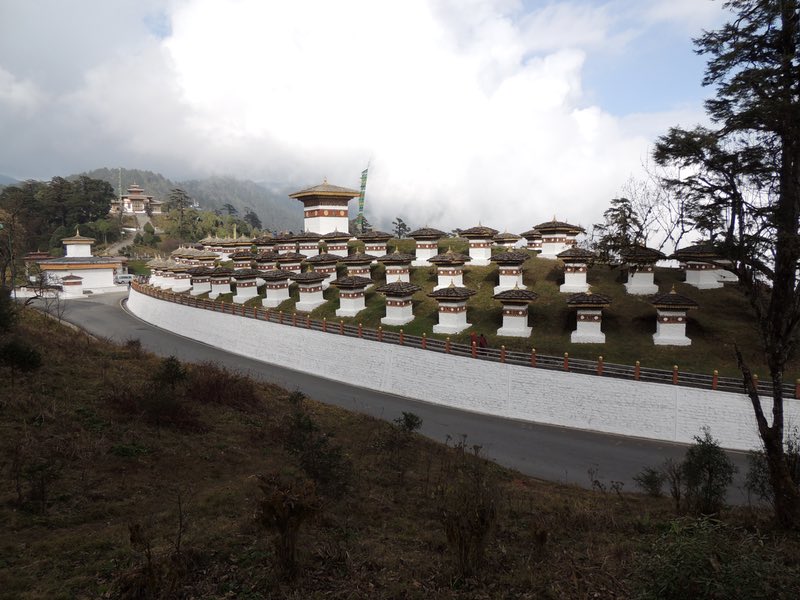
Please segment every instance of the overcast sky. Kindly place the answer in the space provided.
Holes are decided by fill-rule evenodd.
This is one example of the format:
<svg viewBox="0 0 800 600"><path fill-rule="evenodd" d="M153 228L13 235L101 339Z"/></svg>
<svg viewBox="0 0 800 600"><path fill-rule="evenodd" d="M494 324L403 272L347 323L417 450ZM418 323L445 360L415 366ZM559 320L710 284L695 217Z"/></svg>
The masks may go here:
<svg viewBox="0 0 800 600"><path fill-rule="evenodd" d="M672 125L690 126L703 120L702 100L712 92L699 86L705 60L694 55L691 38L723 21L722 3L706 0L79 0L0 0L0 175L44 179L105 166L149 169L174 179L224 174L301 188L323 181L357 188L361 170L370 164L366 213L372 222L386 227L398 215L414 226L467 227L481 223L517 233L554 216L587 226L596 221L630 176L638 173L655 137Z"/></svg>

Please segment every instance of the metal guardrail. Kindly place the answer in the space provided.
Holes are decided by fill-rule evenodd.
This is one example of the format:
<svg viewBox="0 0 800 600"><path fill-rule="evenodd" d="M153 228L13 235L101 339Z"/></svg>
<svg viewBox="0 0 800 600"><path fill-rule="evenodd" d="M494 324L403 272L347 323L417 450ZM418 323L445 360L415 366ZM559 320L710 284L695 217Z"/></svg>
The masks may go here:
<svg viewBox="0 0 800 600"><path fill-rule="evenodd" d="M358 338L483 360L536 368L639 381L678 385L689 387L745 394L742 379L702 374L643 367L637 362L634 366L572 358L566 353L560 357L539 354L534 351L527 353L494 348L480 348L463 344L453 343L448 339L429 338L424 334L420 336L407 335L400 331L384 331L380 326L377 330L339 322L313 319L302 313L287 313L260 307L248 306L207 299L196 298L163 290L135 281L131 285L139 292L158 299L192 307L261 320L293 327L300 327L331 334ZM783 384L783 397L788 398L800 398L800 379L795 385ZM762 385L755 379L757 389L762 396L772 397L770 386Z"/></svg>

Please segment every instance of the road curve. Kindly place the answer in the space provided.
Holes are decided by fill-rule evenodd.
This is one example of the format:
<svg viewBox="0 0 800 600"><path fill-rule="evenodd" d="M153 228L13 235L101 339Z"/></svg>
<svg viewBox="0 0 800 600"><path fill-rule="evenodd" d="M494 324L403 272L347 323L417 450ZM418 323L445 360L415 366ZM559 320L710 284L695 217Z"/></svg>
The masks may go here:
<svg viewBox="0 0 800 600"><path fill-rule="evenodd" d="M292 390L298 390L317 400L387 420L395 419L404 411L414 412L423 419L422 434L442 442L448 435L455 438L465 434L470 443L480 444L489 458L531 476L551 481L590 487L589 469L596 469L596 477L607 485L614 481L623 481L625 490L636 490L632 477L645 466L658 466L667 458L681 458L686 450L684 445L525 422L477 414L348 385L239 356L150 325L124 310L125 293L115 293L69 301L63 318L93 335L119 342L139 338L143 348L161 356L173 355L182 360L191 362L214 361ZM741 485L747 469L746 454L738 452L728 452L739 469L731 499L741 502L746 498Z"/></svg>

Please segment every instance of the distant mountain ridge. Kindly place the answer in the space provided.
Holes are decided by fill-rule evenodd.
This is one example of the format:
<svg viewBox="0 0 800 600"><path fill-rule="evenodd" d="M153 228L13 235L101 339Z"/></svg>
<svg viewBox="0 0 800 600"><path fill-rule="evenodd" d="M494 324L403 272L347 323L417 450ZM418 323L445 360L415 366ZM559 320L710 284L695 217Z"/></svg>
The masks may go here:
<svg viewBox="0 0 800 600"><path fill-rule="evenodd" d="M14 178L6 175L0 174L0 186L3 186L12 185L20 182Z"/></svg>
<svg viewBox="0 0 800 600"><path fill-rule="evenodd" d="M302 231L303 215L302 206L288 198L289 189L282 193L276 193L252 181L219 176L183 181L174 181L148 170L100 168L81 174L109 182L118 194L121 179L122 194L134 183L142 187L147 193L162 201L167 201L171 190L177 187L182 189L205 210L221 209L225 204L230 204L237 209L239 216L244 216L246 209L251 209L259 216L264 229Z"/></svg>

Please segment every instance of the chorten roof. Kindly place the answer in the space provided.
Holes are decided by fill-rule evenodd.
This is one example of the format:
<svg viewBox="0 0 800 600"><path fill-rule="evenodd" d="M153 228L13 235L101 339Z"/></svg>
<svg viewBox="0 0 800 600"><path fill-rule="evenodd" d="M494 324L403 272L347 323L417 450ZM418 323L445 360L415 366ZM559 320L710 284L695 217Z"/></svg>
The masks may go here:
<svg viewBox="0 0 800 600"><path fill-rule="evenodd" d="M270 270L261 272L261 278L267 281L277 281L288 280L293 274L294 272L277 269Z"/></svg>
<svg viewBox="0 0 800 600"><path fill-rule="evenodd" d="M390 253L380 257L377 259L380 263L392 265L397 264L405 264L410 263L416 258L414 255L400 252L396 249L393 253Z"/></svg>
<svg viewBox="0 0 800 600"><path fill-rule="evenodd" d="M429 293L427 295L438 300L464 300L477 293L477 291L464 287L459 287L451 284L450 286L439 289Z"/></svg>
<svg viewBox="0 0 800 600"><path fill-rule="evenodd" d="M569 296L566 301L569 306L576 308L602 308L611 304L612 300L610 297L605 295L592 293L591 290L586 292L577 293Z"/></svg>
<svg viewBox="0 0 800 600"><path fill-rule="evenodd" d="M61 278L62 281L82 281L83 279L82 277L75 275L71 274Z"/></svg>
<svg viewBox="0 0 800 600"><path fill-rule="evenodd" d="M416 230L409 233L408 236L409 237L416 240L428 240L439 239L447 236L446 232L433 228L425 227Z"/></svg>
<svg viewBox="0 0 800 600"><path fill-rule="evenodd" d="M529 260L530 256L527 251L513 251L509 252L502 252L491 256L490 260L500 265L520 265L527 260Z"/></svg>
<svg viewBox="0 0 800 600"><path fill-rule="evenodd" d="M572 247L559 253L555 256L565 262L584 262L596 258L596 253L577 247Z"/></svg>
<svg viewBox="0 0 800 600"><path fill-rule="evenodd" d="M233 274L233 270L225 267L217 267L212 270L211 275L215 277L231 276Z"/></svg>
<svg viewBox="0 0 800 600"><path fill-rule="evenodd" d="M211 275L215 269L202 266L197 266L187 269L187 273L193 276L204 276Z"/></svg>
<svg viewBox="0 0 800 600"><path fill-rule="evenodd" d="M499 300L505 303L513 304L517 303L518 304L528 303L538 298L538 294L532 291L522 288L516 288L505 290L493 295L494 299Z"/></svg>
<svg viewBox="0 0 800 600"><path fill-rule="evenodd" d="M300 242L312 242L319 241L322 237L322 235L317 233L311 232L303 232L298 234L293 237L294 240Z"/></svg>
<svg viewBox="0 0 800 600"><path fill-rule="evenodd" d="M237 269L232 275L237 279L246 279L258 277L262 276L262 271L255 269Z"/></svg>
<svg viewBox="0 0 800 600"><path fill-rule="evenodd" d="M326 274L313 271L309 270L304 272L291 274L290 278L295 281L305 283L316 283L321 282L327 277Z"/></svg>
<svg viewBox="0 0 800 600"><path fill-rule="evenodd" d="M335 197L342 197L353 198L359 195L361 191L329 184L326 178L323 183L289 194L290 198L300 199L304 197L322 196Z"/></svg>
<svg viewBox="0 0 800 600"><path fill-rule="evenodd" d="M350 265L361 265L370 263L378 257L362 252L357 252L344 257L339 259L339 261L345 264Z"/></svg>
<svg viewBox="0 0 800 600"><path fill-rule="evenodd" d="M305 258L304 262L311 264L316 264L325 265L334 264L342 260L343 257L325 252L309 257Z"/></svg>
<svg viewBox="0 0 800 600"><path fill-rule="evenodd" d="M87 237L80 235L78 226L76 227L76 233L74 236L63 238L61 240L62 244L93 244L96 240L93 238Z"/></svg>
<svg viewBox="0 0 800 600"><path fill-rule="evenodd" d="M582 227L557 220L554 218L553 220L535 225L533 229L541 233L554 233L561 232L578 234L576 233L584 233L585 231Z"/></svg>
<svg viewBox="0 0 800 600"><path fill-rule="evenodd" d="M541 238L541 232L537 229L535 227L531 229L521 233L520 236L528 239Z"/></svg>
<svg viewBox="0 0 800 600"><path fill-rule="evenodd" d="M657 308L668 310L687 310L696 308L699 306L697 302L676 292L674 286L670 292L658 294L651 297L650 302Z"/></svg>
<svg viewBox="0 0 800 600"><path fill-rule="evenodd" d="M257 245L271 245L275 243L275 238L270 234L262 234L257 237L253 239L253 243Z"/></svg>
<svg viewBox="0 0 800 600"><path fill-rule="evenodd" d="M441 253L428 259L428 262L439 265L462 265L473 259L466 255L452 251L453 250L449 248L447 252Z"/></svg>
<svg viewBox="0 0 800 600"><path fill-rule="evenodd" d="M658 250L641 245L635 244L622 249L618 252L625 262L630 263L654 263L667 257L663 253Z"/></svg>
<svg viewBox="0 0 800 600"><path fill-rule="evenodd" d="M690 260L697 261L702 261L706 260L711 261L719 260L723 258L717 248L709 242L702 242L676 250L669 258L684 261Z"/></svg>
<svg viewBox="0 0 800 600"><path fill-rule="evenodd" d="M400 281L394 281L396 282L387 283L376 288L375 289L376 292L384 294L388 296L409 296L422 289L420 286L412 283Z"/></svg>
<svg viewBox="0 0 800 600"><path fill-rule="evenodd" d="M306 259L306 256L302 254L294 252L287 252L279 255L275 260L279 263L301 262Z"/></svg>
<svg viewBox="0 0 800 600"><path fill-rule="evenodd" d="M327 233L321 236L321 239L325 241L347 241L352 237L350 233L343 232L336 230L335 231Z"/></svg>
<svg viewBox="0 0 800 600"><path fill-rule="evenodd" d="M507 231L495 234L493 237L493 241L517 241L522 238L518 235L514 234Z"/></svg>
<svg viewBox="0 0 800 600"><path fill-rule="evenodd" d="M459 236L467 239L476 238L480 239L483 238L491 238L498 233L498 230L486 226L478 225L478 226L463 230L459 234Z"/></svg>
<svg viewBox="0 0 800 600"><path fill-rule="evenodd" d="M244 250L240 251L237 251L229 255L229 260L251 260L254 258L254 254L248 250Z"/></svg>
<svg viewBox="0 0 800 600"><path fill-rule="evenodd" d="M332 281L331 280L331 285L335 286L342 289L353 289L364 288L373 283L373 280L369 278L360 276L345 276Z"/></svg>
<svg viewBox="0 0 800 600"><path fill-rule="evenodd" d="M255 262L274 262L281 255L277 252L269 250L265 250L255 256Z"/></svg>
<svg viewBox="0 0 800 600"><path fill-rule="evenodd" d="M393 235L389 233L382 231L376 230L366 232L356 235L356 238L362 241L369 242L374 242L387 241L393 237Z"/></svg>

